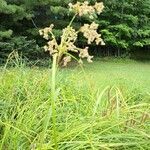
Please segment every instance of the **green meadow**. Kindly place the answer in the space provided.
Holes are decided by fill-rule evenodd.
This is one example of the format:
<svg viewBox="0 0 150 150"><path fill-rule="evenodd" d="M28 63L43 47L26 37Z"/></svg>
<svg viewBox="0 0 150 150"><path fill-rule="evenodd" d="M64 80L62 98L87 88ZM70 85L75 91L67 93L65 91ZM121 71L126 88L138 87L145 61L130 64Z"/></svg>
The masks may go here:
<svg viewBox="0 0 150 150"><path fill-rule="evenodd" d="M80 150L84 149L101 150L111 150L109 149L122 150L130 149L135 150L148 150L150 146L150 74L150 62L140 62L128 60L95 60L93 63L80 66L73 64L69 67L60 69L57 73L56 84L57 101L55 102L56 106L56 133L54 136L53 127L51 105L51 69L47 67L27 67L23 66L9 67L1 67L0 72L0 149L5 150L48 150L55 149L55 143L53 137L56 136L59 150ZM48 123L48 127L43 134L43 130L46 118L45 119L47 112L50 116L50 120ZM45 137L43 141L43 136Z"/></svg>

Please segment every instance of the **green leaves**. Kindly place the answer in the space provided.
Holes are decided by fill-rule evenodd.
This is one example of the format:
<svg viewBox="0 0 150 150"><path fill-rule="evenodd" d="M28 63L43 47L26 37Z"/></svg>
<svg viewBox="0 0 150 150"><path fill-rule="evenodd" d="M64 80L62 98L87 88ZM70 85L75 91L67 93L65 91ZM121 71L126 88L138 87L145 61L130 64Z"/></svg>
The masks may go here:
<svg viewBox="0 0 150 150"><path fill-rule="evenodd" d="M2 40L4 38L10 38L12 35L13 31L11 30L7 30L9 31L0 31L0 40Z"/></svg>
<svg viewBox="0 0 150 150"><path fill-rule="evenodd" d="M87 17L77 18L72 26L76 29L80 28L80 27L84 22L89 23L94 21L100 25L99 31L104 30L101 32L103 38L107 45L106 47L109 49L113 48L117 50L121 48L124 53L128 52L132 53L133 49L141 48L140 49L142 52L144 48L148 49L150 45L150 17L149 19L150 11L150 0L113 0L109 1L107 0L103 0L105 8L103 13L94 17L93 20ZM69 21L73 14L68 11L68 4L77 2L74 0L19 0L21 1L15 0L0 0L0 38L1 42L8 43L10 38L16 38L19 36L27 36L27 39L35 39L38 45L42 46L43 41L38 34L37 29L42 28L49 25L49 24L54 23L56 31L58 36L62 33L60 32L62 28L66 27ZM85 46L84 40L82 36L80 36L77 44ZM94 4L97 0L88 0L90 4ZM95 45L93 44L91 49L95 49ZM85 0L80 0L78 1L82 2ZM107 49L104 48L106 52L107 54ZM101 53L101 51L98 52Z"/></svg>
<svg viewBox="0 0 150 150"><path fill-rule="evenodd" d="M106 29L102 31L102 35L104 36L104 40L107 44L109 46L114 46L118 49L126 49L127 53L128 51L132 52L133 49L139 47L145 47L150 46L150 41L149 43L150 35L150 31L149 33L150 27L150 20L148 16L149 16L150 12L150 1L148 0L128 0L124 1L114 0L110 1L104 0L105 8L104 12L102 15L102 21L100 21L102 24L102 28Z"/></svg>
<svg viewBox="0 0 150 150"><path fill-rule="evenodd" d="M120 37L118 38L125 37L131 37L132 35L131 34L133 31L133 29L128 26L124 24L118 24L120 25L115 25L109 26L107 27L111 30L109 31L116 32L116 37Z"/></svg>

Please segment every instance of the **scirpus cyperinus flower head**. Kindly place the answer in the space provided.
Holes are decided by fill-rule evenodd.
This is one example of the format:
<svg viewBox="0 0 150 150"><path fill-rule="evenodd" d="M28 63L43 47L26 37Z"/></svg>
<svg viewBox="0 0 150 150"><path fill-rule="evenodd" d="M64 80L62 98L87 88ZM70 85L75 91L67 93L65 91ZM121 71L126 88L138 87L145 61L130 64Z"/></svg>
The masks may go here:
<svg viewBox="0 0 150 150"><path fill-rule="evenodd" d="M92 60L93 56L90 56L88 52L89 47L87 46L84 47L86 48L80 48L75 45L76 40L77 40L79 32L80 33L84 34L83 35L87 40L87 44L89 45L93 43L94 42L98 45L106 45L101 37L101 36L102 35L97 32L98 26L99 25L94 22L93 22L90 24L84 24L84 25L80 27L80 29L76 31L72 26L72 23L76 16L81 16L85 15L90 17L91 19L94 14L99 14L103 11L104 7L103 3L101 1L100 3L96 2L95 5L89 5L89 2L86 1L82 3L81 2L77 2L76 4L69 3L69 10L75 12L75 14L73 18L68 26L62 30L61 41L58 45L58 43L53 33L53 29L54 25L52 23L50 26L43 29L39 30L40 35L42 35L44 39L48 40L47 45L44 46L45 51L49 51L50 55L54 56L52 55L56 54L57 56L57 63L61 63L59 62L63 60L63 66L67 66L67 63L71 61L71 55L68 53L72 51L73 52L78 53L79 57L80 57L79 62L80 63L81 63L83 58L86 58L88 62L92 62Z"/></svg>

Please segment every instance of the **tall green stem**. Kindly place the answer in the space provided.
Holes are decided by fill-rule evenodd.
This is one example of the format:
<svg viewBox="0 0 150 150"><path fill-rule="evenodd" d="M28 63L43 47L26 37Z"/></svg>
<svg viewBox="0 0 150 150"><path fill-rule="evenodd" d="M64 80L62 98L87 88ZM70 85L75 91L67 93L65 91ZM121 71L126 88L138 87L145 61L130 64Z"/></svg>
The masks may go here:
<svg viewBox="0 0 150 150"><path fill-rule="evenodd" d="M59 52L57 55L57 53L53 55L52 71L51 82L51 93L52 97L51 102L51 107L49 107L47 114L44 121L44 125L41 139L40 140L40 146L42 149L42 145L44 141L46 136L46 132L48 127L51 115L52 112L52 137L54 141L55 146L55 150L59 149L58 148L57 137L57 131L56 122L57 124L56 115L57 115L56 110L56 102L57 98L56 89L56 74L59 61L60 61L63 54L64 53L61 53L61 50L63 46L63 44L66 39L65 38L67 37L62 36L61 43L59 49L60 54ZM75 19L77 14L76 13L70 22L68 26L71 26L74 20ZM51 31L51 33L52 36L55 40L55 37Z"/></svg>
<svg viewBox="0 0 150 150"><path fill-rule="evenodd" d="M52 115L53 129L52 128L53 132L53 137L55 145L55 149L57 150L58 149L57 140L57 136L56 121L56 97L57 99L56 92L56 78L57 64L57 54L54 54L53 58L52 71L52 82L51 86L52 98L51 103L52 111Z"/></svg>
<svg viewBox="0 0 150 150"><path fill-rule="evenodd" d="M51 99L51 106L49 108L44 120L44 122L42 134L40 140L40 149L42 149L42 145L46 137L46 133L49 123L51 116L52 113L52 131L53 131L52 135L52 139L54 139L55 146L55 150L59 149L58 148L57 139L57 135L56 120L56 98L57 100L56 91L56 79L57 63L57 54L56 54L54 55L53 56L52 72L51 79L51 96L52 94Z"/></svg>
<svg viewBox="0 0 150 150"><path fill-rule="evenodd" d="M56 73L58 65L57 63L57 59L58 59L58 63L59 63L59 59L62 57L57 54L54 54L53 57L52 73L52 83L51 87L52 97L51 105L52 109L52 113L53 129L53 137L55 145L55 149L58 149L57 139L57 135L56 120L56 98L57 100L56 91ZM69 24L69 26L71 26L73 22L76 17L77 14L75 14ZM63 39L61 42L61 46L63 43Z"/></svg>

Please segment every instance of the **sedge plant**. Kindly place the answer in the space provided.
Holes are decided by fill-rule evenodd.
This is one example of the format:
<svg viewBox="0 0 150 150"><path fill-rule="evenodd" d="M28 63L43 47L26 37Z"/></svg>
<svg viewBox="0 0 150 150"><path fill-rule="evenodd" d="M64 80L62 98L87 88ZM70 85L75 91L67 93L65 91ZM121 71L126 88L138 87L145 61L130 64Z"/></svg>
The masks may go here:
<svg viewBox="0 0 150 150"><path fill-rule="evenodd" d="M51 90L52 99L51 100L51 106L47 114L44 125L43 136L43 140L40 142L43 143L48 126L51 114L52 111L53 134L52 138L53 137L55 145L55 149L57 149L57 143L56 114L56 102L57 98L56 85L56 76L59 64L60 65L67 66L67 65L71 60L74 57L69 53L72 52L77 53L79 57L79 58L78 62L82 64L83 63L82 59L85 57L90 64L92 61L93 56L90 56L88 52L89 47L85 45L85 48L81 48L75 45L76 40L77 42L78 34L82 32L83 36L87 39L87 44L89 45L94 42L98 45L105 45L105 44L99 33L97 32L98 26L99 25L94 22L90 24L85 24L82 26L77 30L72 27L73 22L77 16L82 17L80 16L85 16L84 15L88 17L93 18L93 16L98 15L103 11L104 6L102 2L97 2L93 5L91 5L86 1L82 3L81 2L77 2L76 4L69 3L69 10L74 12L74 15L71 20L68 26L62 30L62 34L60 38L60 42L57 41L56 37L53 32L53 28L54 26L52 23L50 26L43 29L39 30L40 35L44 37L43 38L47 40L47 44L44 47L45 51L48 51L52 58L52 63Z"/></svg>

